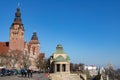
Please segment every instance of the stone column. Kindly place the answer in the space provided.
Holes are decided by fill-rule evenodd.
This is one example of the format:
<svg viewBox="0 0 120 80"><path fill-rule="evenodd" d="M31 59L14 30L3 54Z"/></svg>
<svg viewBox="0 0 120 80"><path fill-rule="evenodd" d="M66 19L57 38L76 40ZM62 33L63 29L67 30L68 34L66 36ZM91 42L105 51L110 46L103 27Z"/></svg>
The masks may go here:
<svg viewBox="0 0 120 80"><path fill-rule="evenodd" d="M68 64L70 63L66 64L66 72L70 72L70 64Z"/></svg>
<svg viewBox="0 0 120 80"><path fill-rule="evenodd" d="M60 64L60 72L62 72L62 64Z"/></svg>
<svg viewBox="0 0 120 80"><path fill-rule="evenodd" d="M68 63L68 72L70 72L70 63Z"/></svg>
<svg viewBox="0 0 120 80"><path fill-rule="evenodd" d="M70 70L70 64L67 65L68 69L68 73Z"/></svg>
<svg viewBox="0 0 120 80"><path fill-rule="evenodd" d="M58 64L54 64L54 68L55 66L54 71L55 72L57 72L57 66L56 65Z"/></svg>
<svg viewBox="0 0 120 80"><path fill-rule="evenodd" d="M67 72L67 64L65 64L65 68L64 66L65 69L65 72Z"/></svg>
<svg viewBox="0 0 120 80"><path fill-rule="evenodd" d="M67 65L65 64L63 64L63 69L65 73L67 71L66 67L67 69Z"/></svg>

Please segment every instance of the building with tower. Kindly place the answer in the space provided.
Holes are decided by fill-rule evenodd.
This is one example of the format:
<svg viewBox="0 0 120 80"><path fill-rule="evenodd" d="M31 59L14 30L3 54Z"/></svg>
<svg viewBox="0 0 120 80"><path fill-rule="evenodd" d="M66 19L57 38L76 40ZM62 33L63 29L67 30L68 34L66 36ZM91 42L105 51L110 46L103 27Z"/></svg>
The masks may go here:
<svg viewBox="0 0 120 80"><path fill-rule="evenodd" d="M10 54L11 51L18 50L23 52L23 54L25 54L29 55L29 59L31 64L30 64L29 68L34 69L32 70L36 70L37 69L35 61L36 58L41 55L43 59L45 56L45 54L41 54L40 51L40 45L39 40L37 36L37 33L35 32L33 32L33 34L31 38L30 42L26 42L24 38L24 32L25 34L24 26L22 22L21 16L20 7L18 7L15 13L15 17L13 22L11 26L10 27L10 31L9 42L0 42L0 54L8 54L6 53ZM16 68L20 68L22 66L18 65L20 66L16 66Z"/></svg>
<svg viewBox="0 0 120 80"><path fill-rule="evenodd" d="M10 28L10 37L9 44L9 48L10 52L12 50L19 50L24 51L24 27L22 23L21 14L20 9L18 6L16 13L15 12L15 17L13 22Z"/></svg>

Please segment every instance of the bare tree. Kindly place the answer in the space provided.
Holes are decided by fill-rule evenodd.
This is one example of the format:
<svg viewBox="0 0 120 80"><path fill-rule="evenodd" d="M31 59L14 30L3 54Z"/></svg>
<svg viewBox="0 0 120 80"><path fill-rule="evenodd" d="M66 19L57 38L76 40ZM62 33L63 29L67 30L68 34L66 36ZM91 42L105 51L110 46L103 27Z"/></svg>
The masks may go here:
<svg viewBox="0 0 120 80"><path fill-rule="evenodd" d="M6 66L7 67L9 65L8 54L2 53L0 55L0 66Z"/></svg>
<svg viewBox="0 0 120 80"><path fill-rule="evenodd" d="M39 70L45 70L46 66L46 60L44 59L39 55L35 60L36 65Z"/></svg>
<svg viewBox="0 0 120 80"><path fill-rule="evenodd" d="M107 74L109 75L109 79L114 80L115 76L115 71L112 65L110 63L108 66L108 69L106 69Z"/></svg>
<svg viewBox="0 0 120 80"><path fill-rule="evenodd" d="M115 72L115 78L119 80L120 80L120 68L118 68Z"/></svg>
<svg viewBox="0 0 120 80"><path fill-rule="evenodd" d="M8 55L11 66L12 67L16 67L14 66L18 63L21 64L21 61L23 56L23 52L19 50L14 50L12 51L8 54Z"/></svg>
<svg viewBox="0 0 120 80"><path fill-rule="evenodd" d="M29 59L29 55L26 50L25 52L22 56L22 58L21 63L23 67L28 68L30 68L28 67L32 64L31 63Z"/></svg>
<svg viewBox="0 0 120 80"><path fill-rule="evenodd" d="M15 67L16 64L19 65L20 68L22 66L27 68L28 67L31 65L29 58L29 55L26 50L25 52L18 50L13 50L7 54L0 54L0 65L2 66L3 65L12 67L10 68L15 68L16 66Z"/></svg>
<svg viewBox="0 0 120 80"><path fill-rule="evenodd" d="M83 63L79 63L79 69L83 74L85 72L84 68L84 64Z"/></svg>

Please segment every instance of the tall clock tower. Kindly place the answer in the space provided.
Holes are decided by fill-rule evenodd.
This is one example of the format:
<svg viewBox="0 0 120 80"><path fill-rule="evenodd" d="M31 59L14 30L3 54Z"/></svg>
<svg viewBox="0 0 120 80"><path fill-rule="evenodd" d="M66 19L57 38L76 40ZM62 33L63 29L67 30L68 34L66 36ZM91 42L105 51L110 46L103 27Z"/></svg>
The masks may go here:
<svg viewBox="0 0 120 80"><path fill-rule="evenodd" d="M10 51L15 50L19 50L24 51L24 28L22 23L21 16L20 8L18 7L16 11L14 20L10 28L10 35L9 48Z"/></svg>

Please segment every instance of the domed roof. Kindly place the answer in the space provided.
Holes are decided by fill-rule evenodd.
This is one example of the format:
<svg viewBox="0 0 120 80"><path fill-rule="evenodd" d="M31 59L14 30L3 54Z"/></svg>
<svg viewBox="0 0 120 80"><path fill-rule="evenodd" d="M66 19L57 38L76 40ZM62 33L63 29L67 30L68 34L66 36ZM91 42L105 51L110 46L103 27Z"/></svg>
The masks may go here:
<svg viewBox="0 0 120 80"><path fill-rule="evenodd" d="M21 15L20 8L18 6L16 13L15 12L15 17L21 17Z"/></svg>
<svg viewBox="0 0 120 80"><path fill-rule="evenodd" d="M59 62L63 61L61 62L66 61L70 61L70 59L68 55L67 58L65 58L61 55L58 56L58 57L54 59L54 61Z"/></svg>
<svg viewBox="0 0 120 80"><path fill-rule="evenodd" d="M62 45L60 44L58 44L57 47L62 47Z"/></svg>
<svg viewBox="0 0 120 80"><path fill-rule="evenodd" d="M58 44L56 48L56 50L63 50L63 48L61 44Z"/></svg>
<svg viewBox="0 0 120 80"><path fill-rule="evenodd" d="M56 48L55 54L66 54L63 49L62 45L60 44L58 44Z"/></svg>
<svg viewBox="0 0 120 80"><path fill-rule="evenodd" d="M19 7L16 9L14 21L11 26L10 29L14 29L14 25L18 25L22 26L23 31L24 29L22 22L21 16L20 7Z"/></svg>
<svg viewBox="0 0 120 80"><path fill-rule="evenodd" d="M21 14L19 6L16 11L15 16L14 23L17 23L22 24Z"/></svg>

